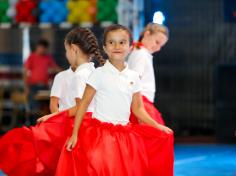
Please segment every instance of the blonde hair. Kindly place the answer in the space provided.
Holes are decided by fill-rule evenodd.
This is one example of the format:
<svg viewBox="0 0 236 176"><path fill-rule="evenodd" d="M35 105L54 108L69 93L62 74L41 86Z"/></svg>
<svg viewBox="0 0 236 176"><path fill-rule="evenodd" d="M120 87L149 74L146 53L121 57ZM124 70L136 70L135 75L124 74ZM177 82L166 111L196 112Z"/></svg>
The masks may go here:
<svg viewBox="0 0 236 176"><path fill-rule="evenodd" d="M167 27L163 25L155 23L149 23L142 32L139 38L139 42L141 42L144 36L144 34L146 31L150 31L150 34L158 33L158 32L162 33L167 36L168 39L169 37L169 31Z"/></svg>

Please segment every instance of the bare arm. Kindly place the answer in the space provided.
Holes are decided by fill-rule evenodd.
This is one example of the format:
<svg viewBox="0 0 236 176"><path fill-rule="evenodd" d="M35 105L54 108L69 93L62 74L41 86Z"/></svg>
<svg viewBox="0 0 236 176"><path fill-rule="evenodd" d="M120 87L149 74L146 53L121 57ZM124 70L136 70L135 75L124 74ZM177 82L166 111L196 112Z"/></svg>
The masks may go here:
<svg viewBox="0 0 236 176"><path fill-rule="evenodd" d="M74 126L72 135L70 139L67 144L67 150L70 151L74 148L77 142L77 137L79 129L85 113L86 113L88 107L94 96L96 92L96 90L92 87L88 85L87 85L85 89L85 91L82 99L80 103L79 108L76 113L75 121L75 125Z"/></svg>
<svg viewBox="0 0 236 176"><path fill-rule="evenodd" d="M157 128L161 130L166 132L167 133L172 133L172 130L167 127L164 126L158 123L150 117L148 113L146 111L144 107L142 99L140 93L138 92L133 95L133 98L131 106L132 110L136 117L138 117L138 119L145 123L149 125Z"/></svg>
<svg viewBox="0 0 236 176"><path fill-rule="evenodd" d="M51 96L50 99L50 112L52 113L59 112L59 106L58 108L59 102L59 98L54 96Z"/></svg>
<svg viewBox="0 0 236 176"><path fill-rule="evenodd" d="M51 97L50 99L50 108L51 114L46 115L37 119L37 123L39 123L43 122L47 120L53 116L59 114L61 112L63 112L55 109L57 108L58 110L58 107L54 107L57 106L53 103L55 105L51 105ZM79 110L79 106L81 99L77 98L76 99L76 105L68 109L64 110L64 111L68 111L69 116L75 116L77 111L78 108Z"/></svg>

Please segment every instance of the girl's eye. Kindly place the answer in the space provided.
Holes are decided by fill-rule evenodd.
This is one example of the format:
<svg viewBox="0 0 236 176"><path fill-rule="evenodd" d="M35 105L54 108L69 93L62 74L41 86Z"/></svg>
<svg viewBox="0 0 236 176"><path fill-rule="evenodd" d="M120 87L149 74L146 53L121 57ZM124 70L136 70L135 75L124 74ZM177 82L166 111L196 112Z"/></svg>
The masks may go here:
<svg viewBox="0 0 236 176"><path fill-rule="evenodd" d="M115 43L112 41L108 41L108 44L112 44L111 45Z"/></svg>

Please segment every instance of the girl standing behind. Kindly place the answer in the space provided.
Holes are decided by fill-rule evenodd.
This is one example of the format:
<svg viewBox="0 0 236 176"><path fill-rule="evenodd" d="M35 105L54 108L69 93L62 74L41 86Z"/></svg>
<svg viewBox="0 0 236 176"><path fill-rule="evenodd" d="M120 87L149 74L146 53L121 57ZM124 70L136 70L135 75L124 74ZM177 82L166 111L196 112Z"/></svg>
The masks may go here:
<svg viewBox="0 0 236 176"><path fill-rule="evenodd" d="M153 66L153 58L152 54L155 52L159 52L161 49L166 43L168 39L169 35L168 28L162 25L154 23L151 23L146 26L144 30L141 34L138 42L134 44L134 47L131 53L128 58L128 62L129 68L135 71L139 74L141 80L142 88L142 92L141 90L142 97L146 111L148 112L151 117L159 123L164 125L164 122L160 112L158 110L153 104L155 96L156 88L155 82L155 78ZM132 122L138 123L137 118L132 113L130 120Z"/></svg>

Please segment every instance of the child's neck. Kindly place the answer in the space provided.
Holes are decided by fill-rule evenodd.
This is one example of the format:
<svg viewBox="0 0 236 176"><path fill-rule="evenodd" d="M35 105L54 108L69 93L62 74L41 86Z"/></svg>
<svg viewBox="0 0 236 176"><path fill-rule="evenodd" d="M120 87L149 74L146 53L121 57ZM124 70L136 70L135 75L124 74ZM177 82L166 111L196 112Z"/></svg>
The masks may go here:
<svg viewBox="0 0 236 176"><path fill-rule="evenodd" d="M122 71L126 66L125 67L125 62L122 60L113 60L109 59L109 61L117 70Z"/></svg>
<svg viewBox="0 0 236 176"><path fill-rule="evenodd" d="M77 68L83 64L90 62L87 60L80 60L79 62L72 66L71 64L71 68L74 73L75 72Z"/></svg>
<svg viewBox="0 0 236 176"><path fill-rule="evenodd" d="M76 67L82 66L81 65L89 62L89 58L85 57L80 57L80 59L78 59L76 63Z"/></svg>
<svg viewBox="0 0 236 176"><path fill-rule="evenodd" d="M149 49L148 45L148 41L145 39L144 39L140 42L142 43L142 47L144 47L148 52L152 54L152 53Z"/></svg>

